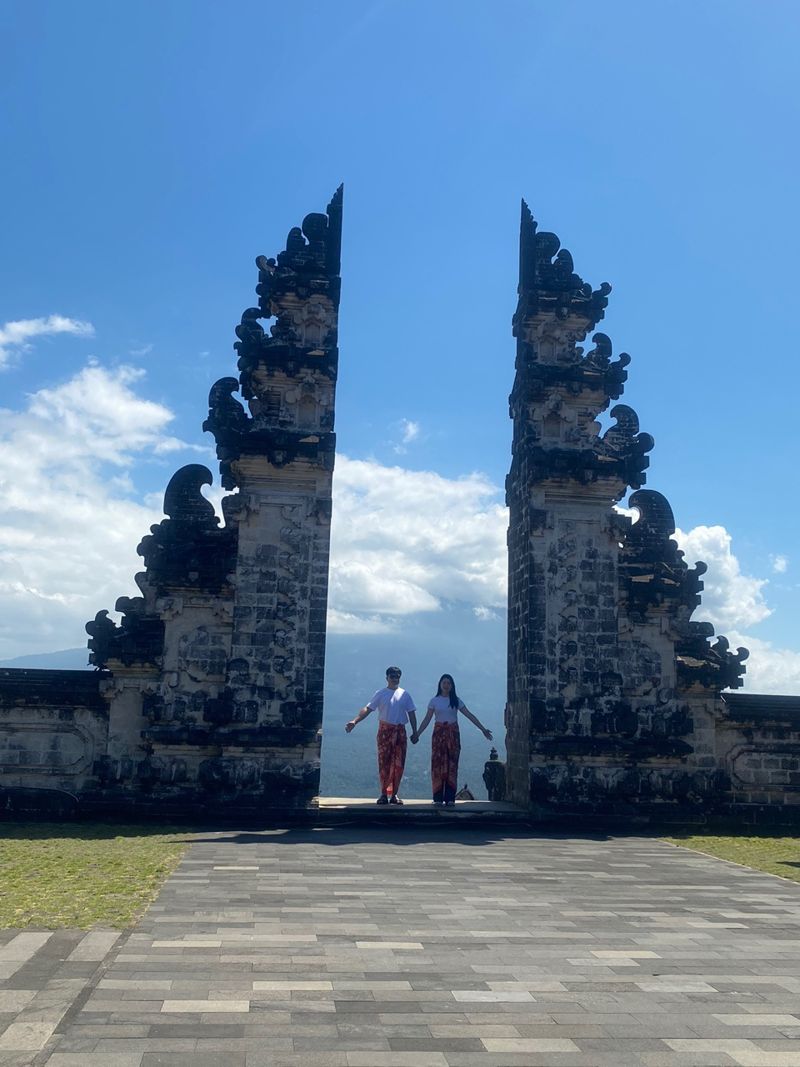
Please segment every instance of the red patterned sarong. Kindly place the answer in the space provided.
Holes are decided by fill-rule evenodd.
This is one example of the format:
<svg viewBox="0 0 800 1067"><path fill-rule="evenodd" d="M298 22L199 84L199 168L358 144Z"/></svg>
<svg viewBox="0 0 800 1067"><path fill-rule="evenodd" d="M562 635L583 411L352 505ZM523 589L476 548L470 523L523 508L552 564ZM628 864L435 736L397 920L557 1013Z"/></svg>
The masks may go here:
<svg viewBox="0 0 800 1067"><path fill-rule="evenodd" d="M433 795L433 800L438 803L452 803L455 799L460 751L460 731L457 723L436 723L433 730L431 754L431 772Z"/></svg>
<svg viewBox="0 0 800 1067"><path fill-rule="evenodd" d="M378 723L377 744L378 768L381 792L388 796L397 795L404 769L407 747L407 736L405 724L393 724L382 721Z"/></svg>

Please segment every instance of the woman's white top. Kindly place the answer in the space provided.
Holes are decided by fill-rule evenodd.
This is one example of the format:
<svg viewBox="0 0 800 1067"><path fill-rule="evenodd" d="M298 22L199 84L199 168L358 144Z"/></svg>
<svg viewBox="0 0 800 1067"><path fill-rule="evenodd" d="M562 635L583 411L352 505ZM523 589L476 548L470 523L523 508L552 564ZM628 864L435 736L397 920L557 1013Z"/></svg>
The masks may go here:
<svg viewBox="0 0 800 1067"><path fill-rule="evenodd" d="M465 706L462 700L458 699L458 709L451 707L449 696L435 696L430 701L428 705L428 710L434 712L435 723L455 723L457 720L457 710L462 710Z"/></svg>

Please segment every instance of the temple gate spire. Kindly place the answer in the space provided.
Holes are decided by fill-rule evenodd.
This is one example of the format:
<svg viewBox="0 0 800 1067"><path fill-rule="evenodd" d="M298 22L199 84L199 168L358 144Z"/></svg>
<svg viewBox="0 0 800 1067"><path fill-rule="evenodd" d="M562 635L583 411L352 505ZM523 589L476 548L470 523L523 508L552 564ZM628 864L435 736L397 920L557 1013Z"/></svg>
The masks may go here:
<svg viewBox="0 0 800 1067"><path fill-rule="evenodd" d="M615 423L603 433L597 417L623 394L630 357L624 352L614 359L610 337L595 332L588 352L580 344L604 317L611 288L606 282L595 290L575 272L572 257L555 234L540 231L526 203L522 201L518 303L511 327L517 343L516 375L509 403L514 425L511 466L506 485L510 511L507 742L510 799L522 805L542 804L608 811L653 797L676 797L690 779L698 797L714 791L713 759L705 763L704 732L722 687L739 685L745 650L732 657L723 638L711 645L712 626L689 621L702 588L703 563L690 570L670 535L675 531L669 504L657 493L643 489L653 443L630 406L616 403L609 412ZM612 508L632 488L631 504L641 516L639 523Z"/></svg>

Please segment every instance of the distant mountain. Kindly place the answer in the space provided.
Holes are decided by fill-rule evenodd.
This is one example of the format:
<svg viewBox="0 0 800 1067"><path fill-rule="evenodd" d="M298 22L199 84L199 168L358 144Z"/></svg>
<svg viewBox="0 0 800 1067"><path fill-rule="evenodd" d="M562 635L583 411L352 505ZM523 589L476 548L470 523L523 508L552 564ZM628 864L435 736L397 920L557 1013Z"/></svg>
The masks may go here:
<svg viewBox="0 0 800 1067"><path fill-rule="evenodd" d="M385 668L394 663L403 669L402 685L413 695L420 720L442 672L454 675L460 696L481 721L494 732L494 743L504 759L505 645L505 620L499 616L479 620L467 606L451 605L437 613L409 616L400 632L348 635L328 634L323 732L321 793L328 796L378 796L375 744L376 719L373 715L348 736L343 726L385 681ZM468 720L461 721L462 752L458 786L467 783L478 799L486 795L481 775L491 746ZM409 746L403 793L410 798L427 798L430 794L430 727L417 747ZM55 669L88 669L86 647L17 657L0 663L0 667Z"/></svg>
<svg viewBox="0 0 800 1067"><path fill-rule="evenodd" d="M39 653L17 657L9 660L0 661L0 667L38 669L81 669L94 670L93 666L88 664L88 649L85 647L76 649L70 649L45 653Z"/></svg>

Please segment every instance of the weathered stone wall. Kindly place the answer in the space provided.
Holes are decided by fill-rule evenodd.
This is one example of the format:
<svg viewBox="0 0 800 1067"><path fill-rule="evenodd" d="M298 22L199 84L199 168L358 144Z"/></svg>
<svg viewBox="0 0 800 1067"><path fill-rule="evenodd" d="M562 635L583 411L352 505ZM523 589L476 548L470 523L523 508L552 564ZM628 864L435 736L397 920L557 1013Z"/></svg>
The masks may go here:
<svg viewBox="0 0 800 1067"><path fill-rule="evenodd" d="M34 808L65 815L74 808L77 796L96 785L95 769L97 760L107 751L108 709L100 694L100 680L97 675L83 671L60 671L13 669L0 669L0 811L22 812Z"/></svg>
<svg viewBox="0 0 800 1067"><path fill-rule="evenodd" d="M717 716L715 735L715 756L726 782L730 803L740 809L747 807L767 814L800 817L800 697L743 694L724 694Z"/></svg>

